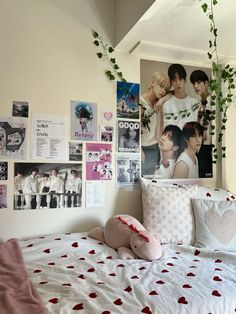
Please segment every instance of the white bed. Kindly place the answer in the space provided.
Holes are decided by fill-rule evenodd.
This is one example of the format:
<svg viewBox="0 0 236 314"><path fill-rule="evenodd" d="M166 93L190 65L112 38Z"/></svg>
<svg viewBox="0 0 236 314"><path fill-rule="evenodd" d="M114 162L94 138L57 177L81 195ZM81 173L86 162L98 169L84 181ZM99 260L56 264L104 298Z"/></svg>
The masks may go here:
<svg viewBox="0 0 236 314"><path fill-rule="evenodd" d="M163 257L159 260L150 262L142 260L118 260L116 251L97 241L88 237L86 233L75 233L73 234L59 234L31 239L19 242L28 273L34 285L38 291L49 313L61 314L78 313L85 313L89 314L98 313L149 313L172 314L184 313L193 314L228 314L236 312L236 253L210 250L203 248L198 248L186 245L165 245Z"/></svg>

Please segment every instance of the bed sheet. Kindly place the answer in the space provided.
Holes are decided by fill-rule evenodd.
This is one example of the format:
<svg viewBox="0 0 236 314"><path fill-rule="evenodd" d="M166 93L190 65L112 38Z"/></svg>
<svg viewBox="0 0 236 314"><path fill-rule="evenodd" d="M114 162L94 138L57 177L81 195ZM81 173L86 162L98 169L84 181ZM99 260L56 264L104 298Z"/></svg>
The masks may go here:
<svg viewBox="0 0 236 314"><path fill-rule="evenodd" d="M142 260L124 260L118 259L116 251L97 241L88 237L86 233L63 234L51 235L20 241L20 245L29 275L44 302L49 313L66 314L74 313L99 314L119 313L126 314L136 313L177 314L227 314L236 313L236 254L211 250L183 245L172 245L163 247L163 257L159 260L150 262Z"/></svg>

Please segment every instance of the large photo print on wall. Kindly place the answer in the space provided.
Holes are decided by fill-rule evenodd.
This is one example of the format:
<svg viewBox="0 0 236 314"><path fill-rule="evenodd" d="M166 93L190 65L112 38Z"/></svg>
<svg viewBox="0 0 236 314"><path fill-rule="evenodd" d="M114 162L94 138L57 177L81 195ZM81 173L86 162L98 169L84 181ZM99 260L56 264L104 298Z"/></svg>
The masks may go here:
<svg viewBox="0 0 236 314"><path fill-rule="evenodd" d="M75 207L81 207L82 180L81 182L82 174L82 164L62 163L15 163L14 168L14 210L35 209L68 208Z"/></svg>
<svg viewBox="0 0 236 314"><path fill-rule="evenodd" d="M213 176L212 165L211 108L209 85L210 76L211 72L209 68L204 68L179 64L173 64L147 60L141 60L140 79L141 84L140 93L141 119L141 136L142 176L147 178L168 179L178 179L209 178Z"/></svg>

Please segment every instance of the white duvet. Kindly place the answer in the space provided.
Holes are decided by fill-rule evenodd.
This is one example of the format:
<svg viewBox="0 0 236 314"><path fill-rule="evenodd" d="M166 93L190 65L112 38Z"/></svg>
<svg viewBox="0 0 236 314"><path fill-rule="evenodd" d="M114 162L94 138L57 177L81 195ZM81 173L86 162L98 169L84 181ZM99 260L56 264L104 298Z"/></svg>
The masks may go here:
<svg viewBox="0 0 236 314"><path fill-rule="evenodd" d="M163 257L159 260L151 262L140 260L118 260L116 251L99 242L88 237L86 233L75 233L73 234L60 234L20 241L22 252L30 278L44 301L49 313L62 314L78 313L99 314L119 313L124 314L138 313L175 314L183 313L194 314L227 314L236 313L236 253L221 252L180 245L165 246Z"/></svg>

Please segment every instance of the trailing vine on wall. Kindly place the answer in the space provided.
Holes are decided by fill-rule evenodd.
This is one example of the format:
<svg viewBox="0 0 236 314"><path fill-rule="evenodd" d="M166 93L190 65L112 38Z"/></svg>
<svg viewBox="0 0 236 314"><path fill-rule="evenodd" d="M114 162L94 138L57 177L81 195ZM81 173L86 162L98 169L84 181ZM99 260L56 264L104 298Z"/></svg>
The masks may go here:
<svg viewBox="0 0 236 314"><path fill-rule="evenodd" d="M223 140L226 128L227 116L227 112L229 108L234 102L234 96L233 91L236 87L235 81L236 77L236 71L228 64L224 65L220 64L218 53L217 39L218 37L218 29L216 26L214 11L214 6L217 5L219 0L207 0L209 1L200 0L198 1L204 2L201 6L203 13L208 17L209 21L209 30L211 36L209 40L209 50L207 54L211 62L212 72L212 77L210 81L211 101L212 110L210 120L211 118L211 134L216 136L216 144L213 144L213 161L214 163L219 159L226 157L225 150L226 152L226 147L222 145ZM221 115L221 126L216 125L218 121L217 116L217 111L219 111Z"/></svg>
<svg viewBox="0 0 236 314"><path fill-rule="evenodd" d="M99 49L97 53L98 58L103 60L104 61L108 61L111 70L105 69L105 73L109 80L115 80L116 78L121 81L126 82L126 80L123 75L118 64L117 63L116 58L111 55L114 51L113 47L109 46L97 32L93 30L92 33L94 40L93 42L95 46L97 46Z"/></svg>
<svg viewBox="0 0 236 314"><path fill-rule="evenodd" d="M228 64L221 64L219 60L217 38L218 40L218 29L215 21L214 8L220 0L198 0L203 3L200 7L209 20L209 29L210 33L208 57L211 63L212 75L209 85L211 100L211 104L212 108L210 116L204 117L202 118L208 125L210 119L211 135L215 136L216 140L215 144L212 144L213 156L213 163L215 163L222 158L226 158L226 147L222 145L224 138L226 128L227 116L227 112L230 106L234 103L235 97L233 92L236 87L236 70ZM102 37L95 31L93 31L94 45L99 48L97 55L98 58L108 62L111 69L110 70L106 69L105 73L109 80L113 80L117 79L126 82L124 77L116 60L112 55L114 49L106 43L104 41ZM172 119L176 119L180 116L183 118L190 115L190 111L186 110L174 114L170 113L166 118ZM200 108L200 104L196 102L190 110L194 111Z"/></svg>

